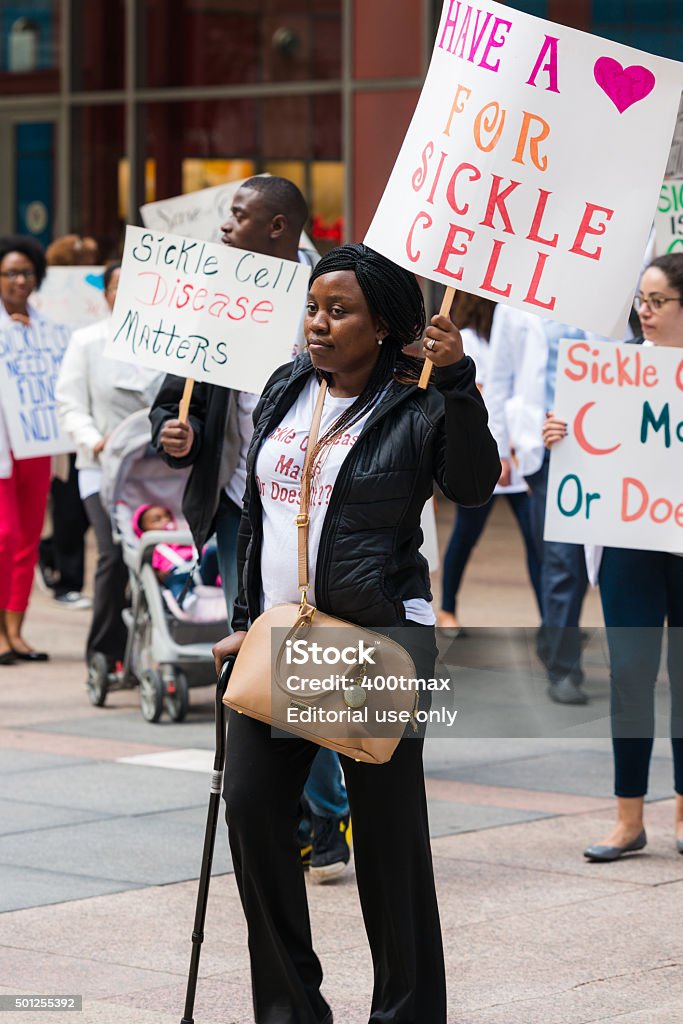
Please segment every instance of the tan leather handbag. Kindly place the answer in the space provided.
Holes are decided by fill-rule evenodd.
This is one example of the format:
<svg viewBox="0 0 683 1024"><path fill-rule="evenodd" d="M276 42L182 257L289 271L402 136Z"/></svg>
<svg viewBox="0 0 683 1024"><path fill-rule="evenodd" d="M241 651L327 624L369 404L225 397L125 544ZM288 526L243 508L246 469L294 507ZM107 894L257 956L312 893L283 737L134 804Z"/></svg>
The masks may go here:
<svg viewBox="0 0 683 1024"><path fill-rule="evenodd" d="M301 737L364 762L381 763L389 761L408 725L417 733L418 692L415 666L408 652L396 642L378 633L319 611L308 602L308 505L311 456L317 441L327 386L323 381L316 402L301 480L300 510L295 520L298 530L298 565L300 604L277 604L262 614L252 623L238 653L223 701L234 710L272 725L274 729Z"/></svg>

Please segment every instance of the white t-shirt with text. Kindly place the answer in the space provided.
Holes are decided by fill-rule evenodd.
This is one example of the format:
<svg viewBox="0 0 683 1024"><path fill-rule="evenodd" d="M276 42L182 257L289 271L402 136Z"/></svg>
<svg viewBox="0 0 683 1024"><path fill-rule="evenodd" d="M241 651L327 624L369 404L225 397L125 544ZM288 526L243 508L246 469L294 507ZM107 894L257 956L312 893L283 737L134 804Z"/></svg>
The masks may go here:
<svg viewBox="0 0 683 1024"><path fill-rule="evenodd" d="M256 464L256 484L259 490L263 509L263 542L261 562L262 592L262 611L276 604L299 602L297 527L295 521L300 505L300 482L313 413L319 390L318 382L313 375L279 425L267 435L258 454ZM325 448L314 469L310 496L308 546L309 581L308 602L315 604L315 565L324 521L337 475L346 457L357 440L366 421L372 412L372 407L346 431ZM356 399L334 397L327 391L318 437L323 437L332 425ZM417 598L404 602L408 619L426 624L433 624L435 619L432 607L427 601Z"/></svg>

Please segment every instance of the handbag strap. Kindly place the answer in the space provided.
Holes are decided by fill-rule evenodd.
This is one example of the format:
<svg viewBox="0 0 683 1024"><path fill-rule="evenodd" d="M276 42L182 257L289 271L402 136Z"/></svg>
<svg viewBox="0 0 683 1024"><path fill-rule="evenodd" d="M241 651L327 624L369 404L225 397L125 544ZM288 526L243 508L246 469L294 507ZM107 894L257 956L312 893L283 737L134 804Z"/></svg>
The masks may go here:
<svg viewBox="0 0 683 1024"><path fill-rule="evenodd" d="M295 521L298 529L298 583L301 596L301 609L307 605L306 598L309 585L308 562L308 534L310 519L309 515L310 495L310 479L312 471L312 455L318 438L324 403L327 390L327 383L322 380L313 414L302 473L300 491L300 509Z"/></svg>

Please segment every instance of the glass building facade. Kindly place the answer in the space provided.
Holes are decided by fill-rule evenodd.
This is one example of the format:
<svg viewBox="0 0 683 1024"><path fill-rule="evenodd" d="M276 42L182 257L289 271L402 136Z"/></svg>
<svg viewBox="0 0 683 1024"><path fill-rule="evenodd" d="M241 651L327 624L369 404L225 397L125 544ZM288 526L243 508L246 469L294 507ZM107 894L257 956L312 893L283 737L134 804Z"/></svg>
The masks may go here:
<svg viewBox="0 0 683 1024"><path fill-rule="evenodd" d="M362 237L387 178L413 110L428 62L441 6L440 0L0 0L0 232L30 232L44 242L71 230L97 237L106 258L118 251L125 222L137 222L140 204L261 172L283 174L299 184L311 204L313 236L321 250L345 239ZM673 58L683 56L683 3L679 0L511 0L512 7Z"/></svg>

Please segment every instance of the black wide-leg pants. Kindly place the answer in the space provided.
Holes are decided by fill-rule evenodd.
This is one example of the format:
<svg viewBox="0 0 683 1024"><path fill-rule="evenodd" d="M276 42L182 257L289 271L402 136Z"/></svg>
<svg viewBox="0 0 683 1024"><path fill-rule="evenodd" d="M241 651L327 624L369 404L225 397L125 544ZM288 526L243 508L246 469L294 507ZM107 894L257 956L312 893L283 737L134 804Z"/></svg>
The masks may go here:
<svg viewBox="0 0 683 1024"><path fill-rule="evenodd" d="M297 839L298 804L317 746L303 739L273 738L267 725L230 710L224 790L230 843L236 878L248 926L255 1018L257 1024L324 1024L333 1019L320 990L322 969L312 947L305 883ZM360 899L374 967L374 991L369 1019L372 1024L446 1024L446 1001L443 953L433 874L422 761L423 739L403 738L389 763L375 766L341 756L352 817L355 866ZM344 1006L339 1006L336 1017L344 1024Z"/></svg>

